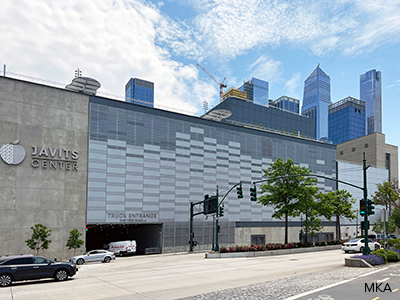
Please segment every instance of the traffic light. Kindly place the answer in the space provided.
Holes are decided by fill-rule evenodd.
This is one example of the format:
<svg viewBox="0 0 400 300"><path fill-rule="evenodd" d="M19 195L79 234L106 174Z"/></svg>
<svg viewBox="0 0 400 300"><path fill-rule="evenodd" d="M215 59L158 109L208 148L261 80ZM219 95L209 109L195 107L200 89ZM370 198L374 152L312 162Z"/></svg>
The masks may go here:
<svg viewBox="0 0 400 300"><path fill-rule="evenodd" d="M366 209L365 200L360 200L360 215L363 216L366 214Z"/></svg>
<svg viewBox="0 0 400 300"><path fill-rule="evenodd" d="M218 225L218 233L222 232L220 230L220 225Z"/></svg>
<svg viewBox="0 0 400 300"><path fill-rule="evenodd" d="M251 201L257 201L257 194L256 187L255 185L251 188L250 189L251 194L250 192L251 199L250 197Z"/></svg>
<svg viewBox="0 0 400 300"><path fill-rule="evenodd" d="M86 233L88 231L88 227L86 225Z"/></svg>
<svg viewBox="0 0 400 300"><path fill-rule="evenodd" d="M159 228L159 232L162 232L162 225L159 225L158 230Z"/></svg>
<svg viewBox="0 0 400 300"><path fill-rule="evenodd" d="M217 207L218 203L218 199L217 196L211 196L210 198L208 194L206 194L204 200L204 209L203 214L212 214L216 212Z"/></svg>
<svg viewBox="0 0 400 300"><path fill-rule="evenodd" d="M375 214L374 210L375 206L373 206L374 202L373 200L367 200L367 213L368 215L372 215Z"/></svg>
<svg viewBox="0 0 400 300"><path fill-rule="evenodd" d="M238 199L243 198L242 184L240 182L240 184L237 188L237 197Z"/></svg>
<svg viewBox="0 0 400 300"><path fill-rule="evenodd" d="M225 207L221 206L219 208L219 216L222 217L224 216L224 208Z"/></svg>

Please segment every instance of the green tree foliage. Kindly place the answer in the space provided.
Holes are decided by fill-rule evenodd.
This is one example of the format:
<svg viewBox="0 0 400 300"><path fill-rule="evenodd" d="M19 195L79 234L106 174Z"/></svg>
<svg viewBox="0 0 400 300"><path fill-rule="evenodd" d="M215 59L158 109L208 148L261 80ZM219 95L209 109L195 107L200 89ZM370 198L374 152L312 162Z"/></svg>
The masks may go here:
<svg viewBox="0 0 400 300"><path fill-rule="evenodd" d="M75 228L69 232L70 234L70 235L67 242L66 247L68 247L68 250L73 249L74 249L74 257L75 255L76 249L80 248L84 243L84 241L79 238L79 237L83 234L79 232L78 229Z"/></svg>
<svg viewBox="0 0 400 300"><path fill-rule="evenodd" d="M313 237L315 232L316 232L320 231L323 227L321 224L321 220L322 219L318 218L319 214L317 210L313 209L311 209L307 212L307 216L306 219L303 223L305 230L306 238L307 236L307 234L311 234L311 237ZM307 240L305 240L305 242L310 242Z"/></svg>
<svg viewBox="0 0 400 300"><path fill-rule="evenodd" d="M318 197L321 201L321 207L319 211L325 217L330 220L331 220L333 216L336 216L336 238L340 239L341 235L340 226L340 218L344 217L350 220L357 218L355 211L352 208L354 203L356 203L356 199L352 198L351 194L345 190L338 190L336 191L332 191L324 194L320 193Z"/></svg>
<svg viewBox="0 0 400 300"><path fill-rule="evenodd" d="M392 213L392 216L390 216L388 221L386 221L386 234L395 232L396 225ZM380 217L374 224L373 227L373 231L377 233L381 233L384 234L384 224Z"/></svg>
<svg viewBox="0 0 400 300"><path fill-rule="evenodd" d="M261 185L261 194L265 194L259 197L259 202L266 206L274 206L274 211L273 218L281 219L285 219L285 243L288 243L288 218L299 216L306 202L310 202L318 192L318 188L312 185L318 180L314 178L302 176L291 177L276 179L279 177L290 175L298 175L309 174L312 172L305 167L295 166L292 160L288 158L286 162L281 159L277 159L275 162L271 163L270 167L264 171L264 177L271 178L271 180L266 182L266 184Z"/></svg>
<svg viewBox="0 0 400 300"><path fill-rule="evenodd" d="M400 208L397 207L396 206L392 212L391 217L390 215L389 220L393 222L394 225L398 228L400 228ZM391 231L389 232L395 232L393 231L395 230Z"/></svg>
<svg viewBox="0 0 400 300"><path fill-rule="evenodd" d="M47 227L41 224L37 224L32 227L31 226L32 231L32 235L30 239L26 240L25 242L30 249L35 250L37 255L39 254L39 250L44 249L48 249L49 245L52 241L47 239L50 235L51 229L47 229Z"/></svg>
<svg viewBox="0 0 400 300"><path fill-rule="evenodd" d="M392 185L393 184L389 182L385 182L382 184L378 183L377 186L377 190L376 190L374 195L373 196L373 200L375 204L384 206L389 207L395 207L400 208L399 204L397 202L400 198L399 194L393 189Z"/></svg>

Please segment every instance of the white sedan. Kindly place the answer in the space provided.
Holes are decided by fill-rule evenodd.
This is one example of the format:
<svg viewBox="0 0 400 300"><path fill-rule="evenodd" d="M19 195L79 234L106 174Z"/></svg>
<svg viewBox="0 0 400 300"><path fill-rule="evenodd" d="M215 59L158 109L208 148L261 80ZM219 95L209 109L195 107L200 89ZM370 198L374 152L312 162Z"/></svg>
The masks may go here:
<svg viewBox="0 0 400 300"><path fill-rule="evenodd" d="M85 254L77 256L70 258L70 260L69 261L78 265L82 265L83 263L90 262L103 262L108 263L112 260L115 260L115 253L104 250L93 250L91 251L90 251Z"/></svg>
<svg viewBox="0 0 400 300"><path fill-rule="evenodd" d="M346 252L344 253L348 253L351 251L360 252L362 253L365 246L364 239L365 238L358 238L354 239L344 243L342 246L342 251ZM375 242L371 241L373 240L368 240L368 245L371 251L374 251L380 249L380 247L379 243Z"/></svg>

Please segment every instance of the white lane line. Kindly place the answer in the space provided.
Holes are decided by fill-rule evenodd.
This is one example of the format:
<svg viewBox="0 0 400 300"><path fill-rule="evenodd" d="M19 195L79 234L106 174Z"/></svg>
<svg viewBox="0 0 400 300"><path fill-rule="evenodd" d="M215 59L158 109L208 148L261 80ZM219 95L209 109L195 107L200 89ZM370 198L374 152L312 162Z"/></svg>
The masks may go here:
<svg viewBox="0 0 400 300"><path fill-rule="evenodd" d="M377 280L377 283L383 282L388 280L391 278L383 278L385 279Z"/></svg>

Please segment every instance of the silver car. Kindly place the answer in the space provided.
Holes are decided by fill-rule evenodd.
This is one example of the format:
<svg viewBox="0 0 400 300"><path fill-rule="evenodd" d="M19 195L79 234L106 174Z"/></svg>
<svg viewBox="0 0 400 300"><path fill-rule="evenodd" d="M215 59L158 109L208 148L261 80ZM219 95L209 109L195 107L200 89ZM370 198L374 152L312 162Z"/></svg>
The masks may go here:
<svg viewBox="0 0 400 300"><path fill-rule="evenodd" d="M115 260L115 253L104 250L92 250L86 253L87 254L72 257L69 261L78 265L81 265L87 262L103 262L108 263L112 260Z"/></svg>

